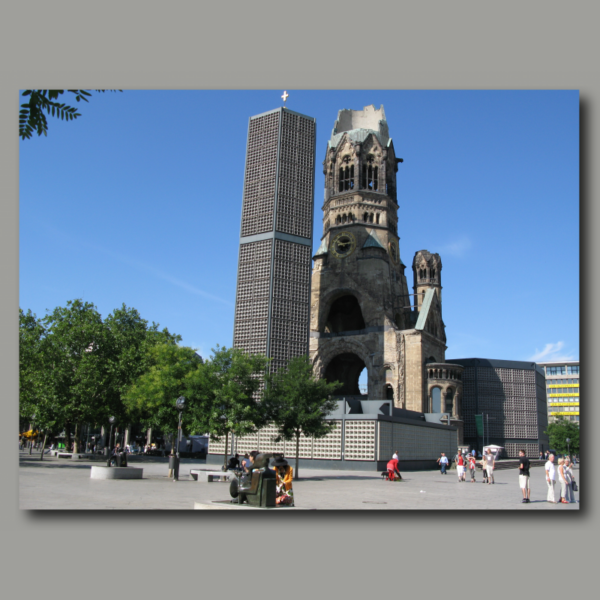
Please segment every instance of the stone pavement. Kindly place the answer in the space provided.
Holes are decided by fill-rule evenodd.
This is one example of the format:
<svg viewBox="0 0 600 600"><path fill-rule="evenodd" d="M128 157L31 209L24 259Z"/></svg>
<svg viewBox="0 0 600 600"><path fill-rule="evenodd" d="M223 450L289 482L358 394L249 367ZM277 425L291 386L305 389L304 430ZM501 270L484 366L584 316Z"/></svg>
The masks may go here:
<svg viewBox="0 0 600 600"><path fill-rule="evenodd" d="M398 483L383 481L377 472L365 472L300 469L301 479L293 484L297 507L309 509L325 509L482 510L492 509L509 510L579 510L579 504L550 504L546 502L546 484L543 467L531 468L531 504L521 504L522 497L518 484L518 470L496 471L495 485L483 485L481 472L477 472L477 483L458 483L455 470L443 475L436 471L403 472L404 482ZM228 483L199 483L188 476L191 468L208 468L203 460L182 459L180 469L180 479L177 483L167 478L168 460L163 458L130 460L130 465L144 468L144 478L140 480L90 480L91 465L96 463L44 457L44 461L22 452L20 456L19 483L19 504L21 509L135 509L193 510L194 504L230 499ZM580 487L578 466L574 474ZM579 500L579 491L574 497ZM558 496L559 484L555 488Z"/></svg>

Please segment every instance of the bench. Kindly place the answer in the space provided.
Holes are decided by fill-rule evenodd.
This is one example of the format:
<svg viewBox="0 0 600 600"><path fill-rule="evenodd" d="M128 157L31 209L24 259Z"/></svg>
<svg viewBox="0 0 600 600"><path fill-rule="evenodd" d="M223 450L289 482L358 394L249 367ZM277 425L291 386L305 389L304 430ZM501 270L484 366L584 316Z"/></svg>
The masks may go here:
<svg viewBox="0 0 600 600"><path fill-rule="evenodd" d="M229 482L231 477L234 473L227 471L210 471L198 469L190 469L190 476L195 480L202 482Z"/></svg>
<svg viewBox="0 0 600 600"><path fill-rule="evenodd" d="M74 460L78 460L82 459L87 458L85 454L81 453L74 453L57 451L53 451L55 456L59 458L70 458Z"/></svg>

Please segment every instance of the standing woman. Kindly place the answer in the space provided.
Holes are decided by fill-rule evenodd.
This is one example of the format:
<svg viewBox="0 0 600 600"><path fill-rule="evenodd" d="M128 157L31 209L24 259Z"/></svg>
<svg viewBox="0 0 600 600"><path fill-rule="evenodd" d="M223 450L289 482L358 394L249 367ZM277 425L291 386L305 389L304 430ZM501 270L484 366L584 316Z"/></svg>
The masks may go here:
<svg viewBox="0 0 600 600"><path fill-rule="evenodd" d="M564 459L559 457L558 462L558 477L560 485L560 503L568 503L568 500L566 499L568 483L565 475L564 468Z"/></svg>
<svg viewBox="0 0 600 600"><path fill-rule="evenodd" d="M573 488L574 474L573 476L572 465L568 456L564 461L563 470L565 477L567 481L567 486L565 499L570 503L575 503Z"/></svg>
<svg viewBox="0 0 600 600"><path fill-rule="evenodd" d="M487 468L487 456L485 453L482 455L481 466L482 464L483 480L483 484L488 483Z"/></svg>

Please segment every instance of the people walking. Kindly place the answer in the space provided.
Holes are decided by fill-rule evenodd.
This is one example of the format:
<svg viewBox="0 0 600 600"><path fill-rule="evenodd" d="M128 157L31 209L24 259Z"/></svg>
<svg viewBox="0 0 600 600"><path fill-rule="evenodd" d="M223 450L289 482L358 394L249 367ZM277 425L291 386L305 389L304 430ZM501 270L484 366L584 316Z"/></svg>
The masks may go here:
<svg viewBox="0 0 600 600"><path fill-rule="evenodd" d="M554 464L554 455L549 453L547 462L545 464L546 479L548 488L547 501L551 503L558 503L555 498L555 493L554 488L556 481L556 468Z"/></svg>
<svg viewBox="0 0 600 600"><path fill-rule="evenodd" d="M570 487L568 482L567 477L564 471L564 458L558 458L558 479L560 486L560 503L569 503L567 499L567 487Z"/></svg>
<svg viewBox="0 0 600 600"><path fill-rule="evenodd" d="M493 484L495 483L493 475L495 464L495 458L493 454L488 447L486 458L487 463L486 468L488 480L488 484Z"/></svg>
<svg viewBox="0 0 600 600"><path fill-rule="evenodd" d="M437 463L440 465L441 473L442 474L447 474L446 471L448 464L448 458L446 457L444 452L442 452L440 458L437 459Z"/></svg>
<svg viewBox="0 0 600 600"><path fill-rule="evenodd" d="M530 463L529 459L525 455L525 451L520 449L519 454L519 483L523 496L522 503L530 503L530 483L529 485L530 477Z"/></svg>
<svg viewBox="0 0 600 600"><path fill-rule="evenodd" d="M482 464L483 482L484 484L488 483L487 459L487 456L485 453L482 455L481 466Z"/></svg>
<svg viewBox="0 0 600 600"><path fill-rule="evenodd" d="M468 464L470 472L471 478L471 482L476 482L475 478L476 468L476 459L474 455L470 455L468 460Z"/></svg>
<svg viewBox="0 0 600 600"><path fill-rule="evenodd" d="M574 476L572 468L572 464L569 458L567 457L564 462L563 470L568 483L567 484L567 493L566 498L569 503L575 503L574 490L573 491Z"/></svg>

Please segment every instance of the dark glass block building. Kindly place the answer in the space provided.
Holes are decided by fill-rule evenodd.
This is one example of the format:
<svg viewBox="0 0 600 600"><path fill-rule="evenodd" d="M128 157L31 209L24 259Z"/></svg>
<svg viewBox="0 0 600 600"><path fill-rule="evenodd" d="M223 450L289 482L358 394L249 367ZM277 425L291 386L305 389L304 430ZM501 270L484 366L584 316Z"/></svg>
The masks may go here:
<svg viewBox="0 0 600 600"><path fill-rule="evenodd" d="M313 227L316 119L283 108L279 108L250 118L248 136L242 211L233 346L254 353L264 354L273 359L272 367L275 371L294 357L307 354L309 337L311 264Z"/></svg>
<svg viewBox="0 0 600 600"><path fill-rule="evenodd" d="M505 456L517 458L519 449L524 449L528 457L537 459L539 452L549 448L548 436L543 432L547 429L548 421L546 402L546 388L544 370L534 362L528 362L473 358L469 359L454 359L447 361L464 366L462 377L463 383L462 416L464 423L464 443L481 450L484 442L476 432L475 415L480 414L484 415L485 444L496 444L505 448Z"/></svg>

